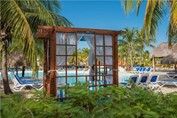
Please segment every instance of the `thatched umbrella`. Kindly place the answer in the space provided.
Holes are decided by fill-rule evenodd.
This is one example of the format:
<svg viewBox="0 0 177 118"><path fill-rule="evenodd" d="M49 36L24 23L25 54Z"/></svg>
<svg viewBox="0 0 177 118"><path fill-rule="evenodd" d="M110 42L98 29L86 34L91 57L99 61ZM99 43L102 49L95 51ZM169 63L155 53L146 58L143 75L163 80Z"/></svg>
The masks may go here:
<svg viewBox="0 0 177 118"><path fill-rule="evenodd" d="M161 64L177 64L177 53L173 53L161 59Z"/></svg>
<svg viewBox="0 0 177 118"><path fill-rule="evenodd" d="M18 51L15 51L11 53L10 54L8 58L10 59L8 61L8 65L12 67L13 66L17 68L17 67L22 66L23 67L22 70L22 76L24 76L24 74L26 63L25 58L22 53ZM17 72L18 74L18 71Z"/></svg>
<svg viewBox="0 0 177 118"><path fill-rule="evenodd" d="M175 72L177 70L176 66L177 62L177 53L173 53L161 59L161 64L175 64Z"/></svg>
<svg viewBox="0 0 177 118"><path fill-rule="evenodd" d="M9 58L8 63L9 66L15 66L16 67L21 66L25 66L26 64L25 59L22 53L18 51L13 51L15 52L10 53L9 57L7 58Z"/></svg>
<svg viewBox="0 0 177 118"><path fill-rule="evenodd" d="M162 58L167 56L173 53L173 49L172 51L173 47L171 48L169 48L168 43L163 42L163 43L160 44L155 48L153 50L150 54L150 59L155 58L153 57L158 58Z"/></svg>
<svg viewBox="0 0 177 118"><path fill-rule="evenodd" d="M169 44L164 42L160 44L155 48L154 48L152 52L151 52L149 57L151 58L149 59L153 59L153 71L155 71L155 58L163 58L168 56L176 52L177 50L177 43L176 43L172 45L174 46L170 47L167 45Z"/></svg>

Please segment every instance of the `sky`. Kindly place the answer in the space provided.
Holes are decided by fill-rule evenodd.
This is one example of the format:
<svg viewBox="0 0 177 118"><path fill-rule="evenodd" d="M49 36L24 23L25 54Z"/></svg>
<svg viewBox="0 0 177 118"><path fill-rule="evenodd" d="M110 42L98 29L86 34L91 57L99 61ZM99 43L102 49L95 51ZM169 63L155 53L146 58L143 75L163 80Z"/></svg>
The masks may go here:
<svg viewBox="0 0 177 118"><path fill-rule="evenodd" d="M61 8L60 15L61 15L68 19L70 22L74 24L74 27L83 28L107 29L114 30L122 30L125 28L132 28L141 29L143 25L145 6L146 1L144 1L140 9L140 11L138 17L136 14L136 10L133 10L130 14L126 15L125 14L120 0L86 0L88 1L80 0L63 0L61 1L60 2ZM167 34L168 24L169 18L167 13L166 13L160 23L158 29L156 36L157 41L154 45L156 46L162 42L166 42L168 41ZM147 50L152 51L152 48L146 48ZM83 44L82 43L81 48L85 46L87 44Z"/></svg>

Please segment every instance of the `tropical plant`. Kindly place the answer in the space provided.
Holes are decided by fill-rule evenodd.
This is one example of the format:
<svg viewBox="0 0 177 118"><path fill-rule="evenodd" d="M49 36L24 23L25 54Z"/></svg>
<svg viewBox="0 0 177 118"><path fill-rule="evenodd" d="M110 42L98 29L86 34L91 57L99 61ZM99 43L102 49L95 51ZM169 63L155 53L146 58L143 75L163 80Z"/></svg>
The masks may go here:
<svg viewBox="0 0 177 118"><path fill-rule="evenodd" d="M31 98L26 98L20 95L2 96L1 104L0 109L2 118L11 118L11 117L15 118L28 117L26 118L32 117L43 118L83 118L81 117L88 118L108 118L106 117L113 118L117 117L124 118L156 118L175 118L177 115L177 100L176 102L177 97L177 93L164 94L157 92L152 91L138 87L134 86L134 87L130 89L125 87L119 86L111 86L95 91L91 91L87 88L87 84L85 85L79 84L74 85L76 86L63 88L61 89L65 89L67 98L62 102L57 101L54 97L45 96L45 93L36 91Z"/></svg>
<svg viewBox="0 0 177 118"><path fill-rule="evenodd" d="M4 91L7 95L8 94L12 93L9 86L8 82L7 69L7 50L8 46L11 41L11 39L18 39L19 45L23 51L24 55L25 55L27 60L34 66L32 67L38 67L36 66L37 56L37 51L35 47L36 46L36 42L34 40L34 36L38 25L51 25L53 26L60 25L62 26L71 25L71 24L68 20L63 17L58 15L59 9L60 9L59 5L58 0L49 1L35 0L36 1L26 0L22 1L16 0L8 0L6 1L1 1L1 32L3 32L4 36L0 41L2 42L2 75L4 87Z"/></svg>
<svg viewBox="0 0 177 118"><path fill-rule="evenodd" d="M120 59L123 59L127 64L129 63L128 60L130 60L131 69L134 63L135 64L136 61L136 64L142 65L143 63L147 58L147 52L145 51L145 47L154 47L152 43L154 43L156 40L154 38L150 38L149 40L146 39L144 30L142 29L143 30L138 30L125 28L125 32L127 32L123 35L122 36L122 40L119 40L118 51L119 49L119 55ZM146 58L145 56L146 54ZM138 63L139 62L141 63Z"/></svg>
<svg viewBox="0 0 177 118"><path fill-rule="evenodd" d="M89 48L82 48L84 49L79 49L77 50L77 54L78 66L80 62L84 62L86 64L88 60L88 57L90 50ZM75 64L76 62L75 56L72 56L69 60L70 65L71 64ZM76 55L76 51L74 51L73 55Z"/></svg>
<svg viewBox="0 0 177 118"><path fill-rule="evenodd" d="M168 38L169 43L171 46L171 42L177 42L177 29L177 1L175 0L150 0L144 1L140 0L134 1L136 0L122 0L122 5L123 3L124 10L126 14L130 12L135 6L136 8L136 12L138 16L140 9L140 5L141 7L142 3L146 2L146 8L144 18L144 23L143 27L145 28L146 38L147 39L149 39L150 36L155 37L158 26L162 18L165 14L166 7L169 7L170 10L169 11L170 20L169 21Z"/></svg>
<svg viewBox="0 0 177 118"><path fill-rule="evenodd" d="M118 48L119 46L119 50L120 52L124 51L122 52L127 53L130 60L130 63L132 69L133 67L133 53L135 53L135 51L138 47L139 49L141 45L140 44L141 40L140 40L135 37L136 31L135 29L131 29L125 28L125 31L126 33L122 35L122 40L119 40L119 44Z"/></svg>

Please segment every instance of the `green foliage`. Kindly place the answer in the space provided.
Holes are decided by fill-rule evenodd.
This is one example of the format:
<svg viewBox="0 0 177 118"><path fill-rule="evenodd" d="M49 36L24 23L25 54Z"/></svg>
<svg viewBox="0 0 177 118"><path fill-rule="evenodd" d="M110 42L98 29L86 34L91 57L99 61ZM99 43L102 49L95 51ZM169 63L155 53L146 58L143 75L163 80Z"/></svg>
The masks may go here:
<svg viewBox="0 0 177 118"><path fill-rule="evenodd" d="M7 48L12 48L7 50L14 51L20 50L23 51L23 55L24 55L29 65L33 67L33 71L38 69L37 64L37 58L40 59L43 55L42 50L43 52L43 47L42 42L35 40L35 36L38 26L72 26L72 25L67 19L60 15L59 16L60 5L58 0L51 0L53 1L45 0L37 0L33 1L29 0L3 0L0 5L2 13L1 14L2 16L0 20L2 25L1 30L5 32L7 36L7 31L10 33L8 34L12 39L12 43L11 47L8 46ZM1 51L1 47L0 45L0 49Z"/></svg>
<svg viewBox="0 0 177 118"><path fill-rule="evenodd" d="M140 5L141 7L143 3L144 4L146 5L146 9L144 15L144 22L143 27L145 30L145 34L147 39L149 39L151 37L155 37L159 26L162 19L166 14L166 11L169 15L169 20L168 37L168 41L171 46L173 42L177 42L176 34L177 24L177 16L176 18L177 10L177 1L175 0L146 0L146 2L141 0L121 0L121 2L125 12L125 14L127 14L136 8L136 12L138 16L140 9ZM168 7L169 10L166 10L167 6Z"/></svg>
<svg viewBox="0 0 177 118"><path fill-rule="evenodd" d="M127 65L131 65L131 68L134 65L141 65L148 66L150 65L149 52L147 51L145 51L145 46L148 47L155 47L151 44L154 43L155 43L156 40L154 38L150 38L149 40L146 39L144 29L139 30L132 28L133 29L126 28L124 29L126 33L122 35L122 39L120 41L119 39L118 48L119 52L118 50L119 59L125 61Z"/></svg>
<svg viewBox="0 0 177 118"><path fill-rule="evenodd" d="M86 64L88 60L88 57L90 50L89 48L85 48L77 50L77 58L79 61L78 60L78 65L80 65L80 61L81 62ZM76 60L75 56L72 56L69 60L70 65L71 64L75 64L76 62L75 58ZM74 51L73 55L76 55L76 51ZM82 65L82 64L81 63L81 65Z"/></svg>
<svg viewBox="0 0 177 118"><path fill-rule="evenodd" d="M112 86L106 87L97 91L90 91L86 85L77 84L73 87L69 87L63 88L66 92L67 99L63 102L59 102L54 98L47 96L46 97L44 92L34 92L33 98L25 98L19 95L4 96L0 109L2 114L2 117L7 118L22 118L20 117L28 118L32 117L39 118L83 118L81 117L88 118L173 118L177 117L177 110L176 112L177 104L177 94L175 93L167 94L165 95L161 93L155 93L155 92L137 87L136 86L130 89L123 87Z"/></svg>

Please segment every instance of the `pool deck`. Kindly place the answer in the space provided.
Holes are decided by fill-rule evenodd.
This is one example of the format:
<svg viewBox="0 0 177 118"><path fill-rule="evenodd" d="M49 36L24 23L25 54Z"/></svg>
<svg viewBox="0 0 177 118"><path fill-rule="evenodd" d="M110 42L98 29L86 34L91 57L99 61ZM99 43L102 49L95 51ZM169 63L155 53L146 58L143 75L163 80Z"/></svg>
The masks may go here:
<svg viewBox="0 0 177 118"><path fill-rule="evenodd" d="M155 90L155 92L161 92L165 94L173 92L177 92L177 87L172 85L170 85L162 87L160 90ZM168 77L166 76L168 72L151 72L148 74L152 75L150 74L156 74L160 75L159 80L166 79L168 79ZM3 92L2 81L1 79L0 86L0 94L4 93ZM27 90L23 89L24 90L20 91L26 93L30 91L31 90ZM119 73L124 74L131 74L133 73L121 72ZM10 80L10 86L12 89L13 85L12 82ZM86 73L90 71L88 70L86 71L84 72ZM76 72L74 71L69 71L72 72ZM14 93L16 93L15 91Z"/></svg>

